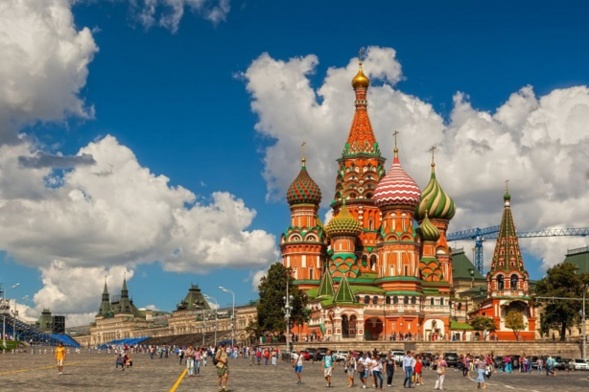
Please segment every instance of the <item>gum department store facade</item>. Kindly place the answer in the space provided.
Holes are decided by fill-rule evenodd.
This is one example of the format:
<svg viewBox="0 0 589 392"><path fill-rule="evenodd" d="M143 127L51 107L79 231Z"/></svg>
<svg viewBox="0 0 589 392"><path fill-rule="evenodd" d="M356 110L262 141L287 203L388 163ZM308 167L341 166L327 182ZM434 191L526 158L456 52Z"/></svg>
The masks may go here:
<svg viewBox="0 0 589 392"><path fill-rule="evenodd" d="M466 323L469 317L480 315L491 317L497 326L496 336L503 340L514 340L514 333L505 327L504 316L512 309L522 313L527 329L519 333L522 340L534 340L536 325L536 311L529 295L529 277L524 267L511 211L509 192L505 192L503 216L490 270L486 277L480 274L461 250L452 250L445 239L449 224L455 213L454 201L443 190L436 176L433 147L431 161L431 177L423 192L404 170L399 159L396 132L393 161L387 173L367 112L367 91L370 83L361 65L351 84L356 94L354 118L338 166L334 198L332 202L333 218L325 227L317 215L322 197L320 189L307 172L306 160L303 156L300 173L288 189L286 197L291 213L291 222L280 238L283 265L291 269L295 284L308 295L310 303L310 322L302 328L294 328L293 333L300 338L319 337L331 341L387 340L393 336L424 340L450 339L454 334L463 339L472 339L474 331ZM130 299L125 280L120 297L110 298L105 284L100 309L89 335L75 337L83 345L94 345L128 337L173 335L199 333L210 337L215 329L211 308L197 286L192 286L184 299L171 314L137 310ZM255 305L236 307L236 339L241 343L248 339L247 326L257 318ZM216 327L220 337L229 338L231 334L231 309L224 309Z"/></svg>

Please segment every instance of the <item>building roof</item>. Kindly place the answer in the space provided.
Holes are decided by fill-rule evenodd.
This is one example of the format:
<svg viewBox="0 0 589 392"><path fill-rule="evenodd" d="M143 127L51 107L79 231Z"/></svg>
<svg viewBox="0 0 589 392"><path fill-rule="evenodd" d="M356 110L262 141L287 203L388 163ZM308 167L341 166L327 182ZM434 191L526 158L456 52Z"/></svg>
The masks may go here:
<svg viewBox="0 0 589 392"><path fill-rule="evenodd" d="M567 252L564 262L574 264L577 268L577 272L580 274L585 273L589 273L589 246L580 248L572 249Z"/></svg>
<svg viewBox="0 0 589 392"><path fill-rule="evenodd" d="M177 310L181 311L182 310L209 310L211 309L209 304L204 297L198 285L191 284L191 286L188 291L185 297L177 306Z"/></svg>
<svg viewBox="0 0 589 392"><path fill-rule="evenodd" d="M486 278L478 271L470 260L466 255L463 248L459 249L456 249L453 251L452 260L453 278L465 280L474 278L475 281L486 281ZM474 275L471 275L471 269Z"/></svg>

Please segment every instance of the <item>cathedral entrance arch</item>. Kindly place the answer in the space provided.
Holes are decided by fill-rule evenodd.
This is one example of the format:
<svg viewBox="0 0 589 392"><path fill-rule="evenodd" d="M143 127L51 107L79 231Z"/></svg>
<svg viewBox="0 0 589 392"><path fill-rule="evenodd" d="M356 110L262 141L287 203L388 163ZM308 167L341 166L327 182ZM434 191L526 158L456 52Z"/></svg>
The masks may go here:
<svg viewBox="0 0 589 392"><path fill-rule="evenodd" d="M364 324L364 334L365 340L380 340L381 334L383 333L384 329L382 320L376 317L371 317L366 320Z"/></svg>
<svg viewBox="0 0 589 392"><path fill-rule="evenodd" d="M440 340L444 337L445 331L445 326L443 320L439 319L429 319L424 322L423 327L423 332L424 334L423 339L429 341L435 341Z"/></svg>

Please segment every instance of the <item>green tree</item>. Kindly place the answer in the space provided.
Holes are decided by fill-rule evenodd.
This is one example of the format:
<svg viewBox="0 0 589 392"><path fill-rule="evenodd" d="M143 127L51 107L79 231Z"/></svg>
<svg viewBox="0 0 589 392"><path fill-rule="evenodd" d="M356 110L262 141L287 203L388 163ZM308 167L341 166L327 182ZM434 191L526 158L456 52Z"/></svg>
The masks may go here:
<svg viewBox="0 0 589 392"><path fill-rule="evenodd" d="M257 307L257 323L251 326L253 330L259 335L264 334L270 334L274 335L284 333L286 328L285 311L285 300L287 285L287 278L289 283L289 293L292 297L290 304L292 308L290 320L291 327L295 322L299 324L308 320L306 309L308 301L304 293L295 286L289 269L285 268L281 263L278 262L271 265L266 276L262 278L259 287L258 285L260 298Z"/></svg>
<svg viewBox="0 0 589 392"><path fill-rule="evenodd" d="M522 313L516 310L510 310L507 314L505 318L505 324L506 328L512 329L517 340L519 340L519 332L528 327L524 321Z"/></svg>
<svg viewBox="0 0 589 392"><path fill-rule="evenodd" d="M582 301L573 300L576 298L581 298L589 282L589 276L586 274L579 274L576 266L570 263L561 263L549 269L546 276L537 283L535 293L536 297L554 297L552 298L537 298L538 302L544 305L541 314L541 318L540 329L543 334L547 334L550 329L556 329L560 331L560 340L564 342L567 329L580 322L580 313L582 306ZM570 298L570 300L564 300L561 298Z"/></svg>
<svg viewBox="0 0 589 392"><path fill-rule="evenodd" d="M493 332L496 330L496 326L494 322L490 317L482 316L477 316L468 323L473 327L475 331L479 331L484 333L482 334L485 335L485 332Z"/></svg>

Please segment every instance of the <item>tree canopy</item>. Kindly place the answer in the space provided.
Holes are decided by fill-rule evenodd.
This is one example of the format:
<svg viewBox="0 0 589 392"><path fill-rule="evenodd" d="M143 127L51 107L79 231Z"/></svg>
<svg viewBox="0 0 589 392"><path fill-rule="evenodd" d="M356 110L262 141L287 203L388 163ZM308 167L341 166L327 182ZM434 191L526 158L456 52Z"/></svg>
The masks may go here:
<svg viewBox="0 0 589 392"><path fill-rule="evenodd" d="M525 321L524 323L524 318L522 313L516 310L509 310L505 318L505 324L506 328L512 329L517 340L519 340L519 332L527 328Z"/></svg>
<svg viewBox="0 0 589 392"><path fill-rule="evenodd" d="M536 298L540 303L544 304L541 314L542 321L540 327L542 333L547 334L550 329L558 329L560 332L560 340L564 342L567 329L579 323L581 316L582 302L583 290L587 290L587 286L589 283L589 274L579 274L576 266L570 263L561 263L549 269L546 276L537 283L535 296L540 297L554 297L552 298Z"/></svg>
<svg viewBox="0 0 589 392"><path fill-rule="evenodd" d="M262 278L259 286L258 286L260 298L257 308L257 323L251 326L252 331L258 335L266 334L270 333L274 335L283 333L286 329L285 310L285 301L287 286L287 278L289 283L289 295L293 296L290 305L292 307L290 321L291 326L297 324L307 321L308 317L306 309L308 301L306 295L293 284L293 279L289 269L285 268L282 263L277 262L271 265L266 275Z"/></svg>
<svg viewBox="0 0 589 392"><path fill-rule="evenodd" d="M482 316L478 316L471 320L469 323L473 328L476 331L488 331L492 332L496 330L496 326L494 322L490 317Z"/></svg>

